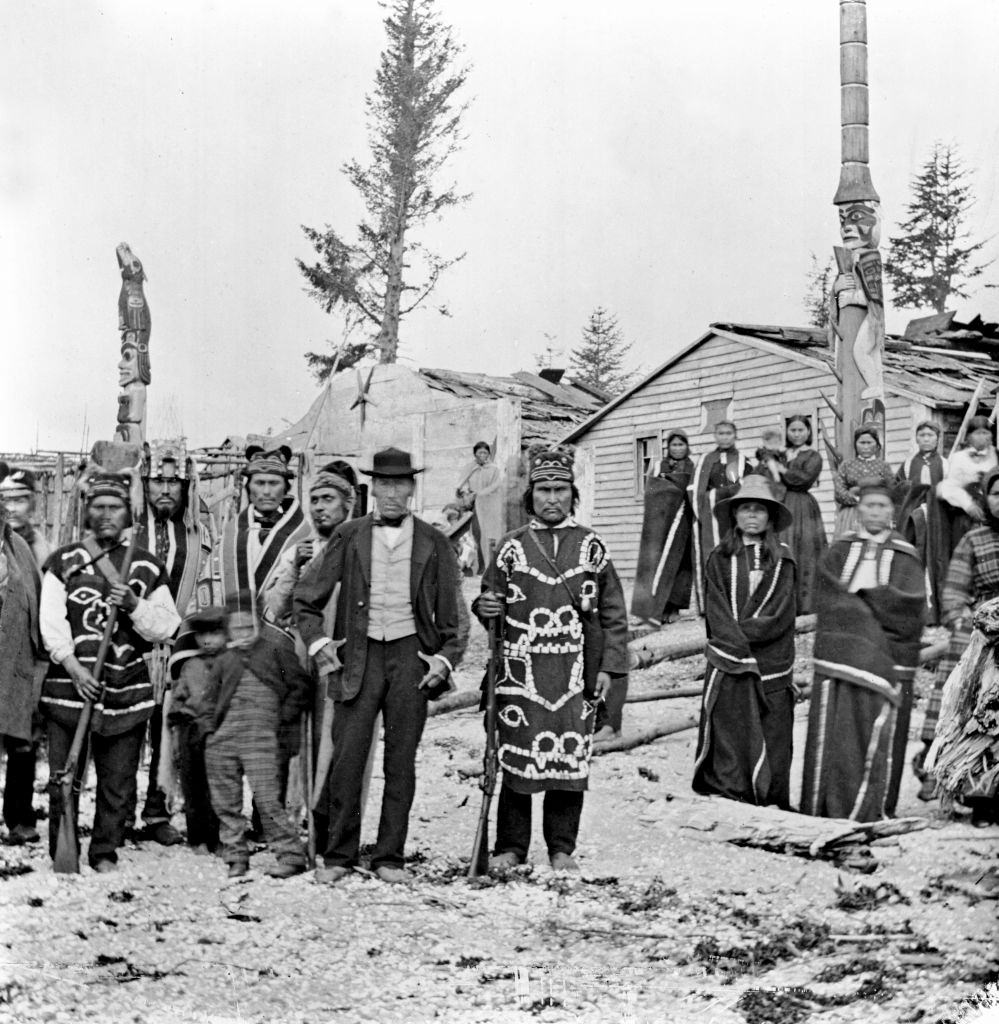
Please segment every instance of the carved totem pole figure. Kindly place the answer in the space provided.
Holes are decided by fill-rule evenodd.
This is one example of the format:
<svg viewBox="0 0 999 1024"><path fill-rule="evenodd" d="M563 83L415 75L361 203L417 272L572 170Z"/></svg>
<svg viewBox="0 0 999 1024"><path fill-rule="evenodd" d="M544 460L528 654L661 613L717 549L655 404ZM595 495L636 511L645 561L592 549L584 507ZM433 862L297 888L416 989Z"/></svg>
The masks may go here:
<svg viewBox="0 0 999 1024"><path fill-rule="evenodd" d="M830 325L835 336L836 366L840 383L838 404L829 403L838 417L836 433L839 451L849 458L853 451L853 432L860 424L872 422L878 426L883 444L885 420L883 368L884 336L884 301L880 244L880 198L871 181L868 144L869 120L867 57L866 0L840 0L841 134L841 172L839 186L833 201L838 208L842 246L834 249L839 273L832 288Z"/></svg>
<svg viewBox="0 0 999 1024"><path fill-rule="evenodd" d="M141 444L145 441L146 406L146 388L151 379L149 340L151 329L151 318L143 287L145 276L141 262L131 251L127 243L121 243L116 250L122 281L118 305L119 330L121 334L121 358L118 364L120 393L116 435L121 440Z"/></svg>

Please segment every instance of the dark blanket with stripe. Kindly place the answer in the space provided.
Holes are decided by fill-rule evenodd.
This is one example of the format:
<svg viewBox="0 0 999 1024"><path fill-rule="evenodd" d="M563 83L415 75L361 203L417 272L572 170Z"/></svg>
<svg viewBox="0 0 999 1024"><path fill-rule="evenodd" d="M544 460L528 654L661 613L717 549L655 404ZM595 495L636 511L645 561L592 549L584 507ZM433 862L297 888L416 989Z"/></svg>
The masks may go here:
<svg viewBox="0 0 999 1024"><path fill-rule="evenodd" d="M751 555L744 549L729 557L716 550L707 560L706 585L707 672L699 727L693 787L699 793L712 793L751 803L789 807L794 695L792 687L796 593L796 567L788 549L781 544L779 561L765 570L754 592L750 592Z"/></svg>
<svg viewBox="0 0 999 1024"><path fill-rule="evenodd" d="M666 459L659 474L648 478L645 485L644 515L631 608L632 615L662 622L669 606L676 610L689 607L693 578L692 539L693 518L687 491L695 468L688 457L670 465Z"/></svg>
<svg viewBox="0 0 999 1024"><path fill-rule="evenodd" d="M945 464L939 453L933 452L926 459L919 453L913 455L900 466L896 476L895 499L898 510L896 521L898 531L914 548L923 565L927 602L927 623L936 625L940 620L942 609L942 591L946 578L951 549L951 517L946 506L936 497L936 488L945 475ZM924 466L929 470L929 484L921 482Z"/></svg>
<svg viewBox="0 0 999 1024"><path fill-rule="evenodd" d="M918 660L925 602L922 568L914 549L894 532L876 548L877 585L850 593L849 587L862 561L866 541L854 533L834 542L820 563L814 662L815 672L806 743L801 812L813 815L867 821L880 820L893 814L904 764L914 676Z"/></svg>

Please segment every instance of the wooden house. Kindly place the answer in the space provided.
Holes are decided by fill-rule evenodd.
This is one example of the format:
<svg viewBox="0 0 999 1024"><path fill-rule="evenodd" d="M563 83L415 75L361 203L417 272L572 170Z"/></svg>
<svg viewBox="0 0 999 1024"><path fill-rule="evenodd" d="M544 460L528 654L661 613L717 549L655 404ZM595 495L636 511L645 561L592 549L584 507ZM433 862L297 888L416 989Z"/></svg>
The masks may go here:
<svg viewBox="0 0 999 1024"><path fill-rule="evenodd" d="M807 415L833 438L834 416L822 396L835 397L837 381L832 371L833 355L823 330L717 323L626 392L564 435L563 441L576 445L577 476L581 493L580 520L594 526L609 544L616 566L626 581L634 577L643 513L644 478L652 461L660 457L667 431L680 427L689 435L693 457L713 447L713 427L721 419L732 419L739 427L738 448L751 459L760 444L760 432L768 426L783 426L785 417L797 411ZM903 337L888 338L884 360L886 395L886 456L891 464L900 463L912 449L915 423L928 418L941 424L945 432L944 452L948 452L979 380L987 381L985 406L991 407L999 376L999 334L991 323L954 324L953 313L912 322ZM815 492L831 536L834 518L834 504L828 456L815 429L815 442L827 462Z"/></svg>
<svg viewBox="0 0 999 1024"><path fill-rule="evenodd" d="M462 472L473 460L472 445L485 439L506 479L508 528L521 522L521 499L526 479L523 454L533 443L554 442L605 404L609 396L565 378L561 370L545 370L538 374L521 371L505 377L438 369L412 369L395 363L337 375L325 385L301 420L271 435L276 443L286 443L301 455L305 473L333 457L347 459L355 468L370 467L374 451L392 445L411 451L415 463L426 468L418 478L413 510L431 522L439 519L443 505L453 500Z"/></svg>

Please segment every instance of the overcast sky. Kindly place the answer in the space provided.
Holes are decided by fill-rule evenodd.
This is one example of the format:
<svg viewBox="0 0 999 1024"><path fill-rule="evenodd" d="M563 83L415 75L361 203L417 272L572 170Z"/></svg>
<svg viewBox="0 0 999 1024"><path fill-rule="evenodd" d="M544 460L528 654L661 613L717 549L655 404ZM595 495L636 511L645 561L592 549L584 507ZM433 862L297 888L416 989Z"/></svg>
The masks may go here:
<svg viewBox="0 0 999 1024"><path fill-rule="evenodd" d="M86 418L91 440L112 435L117 405L117 242L127 241L146 266L152 316L150 434L185 433L197 445L298 419L317 392L302 354L341 337L342 325L306 295L294 258L310 256L300 224L352 232L362 208L338 168L350 157L367 158L363 106L385 38L375 0L169 4L41 2L5 3L0 18L0 240L4 394L0 451L79 446ZM637 362L651 369L718 320L799 325L810 252L826 256L839 239L833 196L839 175L838 2L834 0L701 0L697 3L572 0L440 0L470 63L466 144L449 171L471 201L420 237L442 252L468 256L443 279L436 296L454 315L418 314L403 323L401 356L404 363L497 373L528 369L548 342L570 349L595 305L615 312ZM910 178L936 139L955 142L976 176L975 233L998 236L999 6L994 0L873 0L869 5L872 171L890 233L902 214ZM999 290L980 291L958 313L999 319ZM911 311L888 311L889 330L902 330Z"/></svg>

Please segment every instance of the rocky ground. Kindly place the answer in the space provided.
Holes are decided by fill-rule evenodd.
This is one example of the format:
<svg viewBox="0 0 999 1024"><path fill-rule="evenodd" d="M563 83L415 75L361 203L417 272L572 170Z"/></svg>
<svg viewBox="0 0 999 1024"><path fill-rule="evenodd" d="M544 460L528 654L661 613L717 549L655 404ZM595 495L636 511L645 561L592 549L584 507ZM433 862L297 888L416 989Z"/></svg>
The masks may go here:
<svg viewBox="0 0 999 1024"><path fill-rule="evenodd" d="M987 891L996 871L999 831L944 820L915 799L915 779L907 779L900 814L929 816L929 829L883 840L870 849L877 870L863 875L826 861L732 845L686 825L701 806L688 789L695 733L687 732L597 761L582 820L579 881L553 875L546 865L538 821L532 864L503 878L471 881L464 878L481 794L467 768L482 755L478 714L466 710L430 719L422 748L410 839L412 885L387 886L362 871L337 887L320 886L309 874L278 882L261 873L270 856L261 849L249 877L228 882L220 860L150 843L126 847L116 874L54 875L42 848L0 847L0 1021L271 1022L498 1022L546 1021L792 1024L799 1021L942 1022L969 1019L964 1004L996 979L996 895ZM628 705L625 730L688 714L698 704L694 699ZM693 658L634 674L633 691L696 677L703 665ZM461 687L477 687L486 655L481 631L460 674ZM800 706L796 749L803 748L806 705ZM806 672L810 638L799 640L802 672ZM672 629L694 632L699 624L682 622ZM370 794L375 807L381 791L377 777Z"/></svg>

